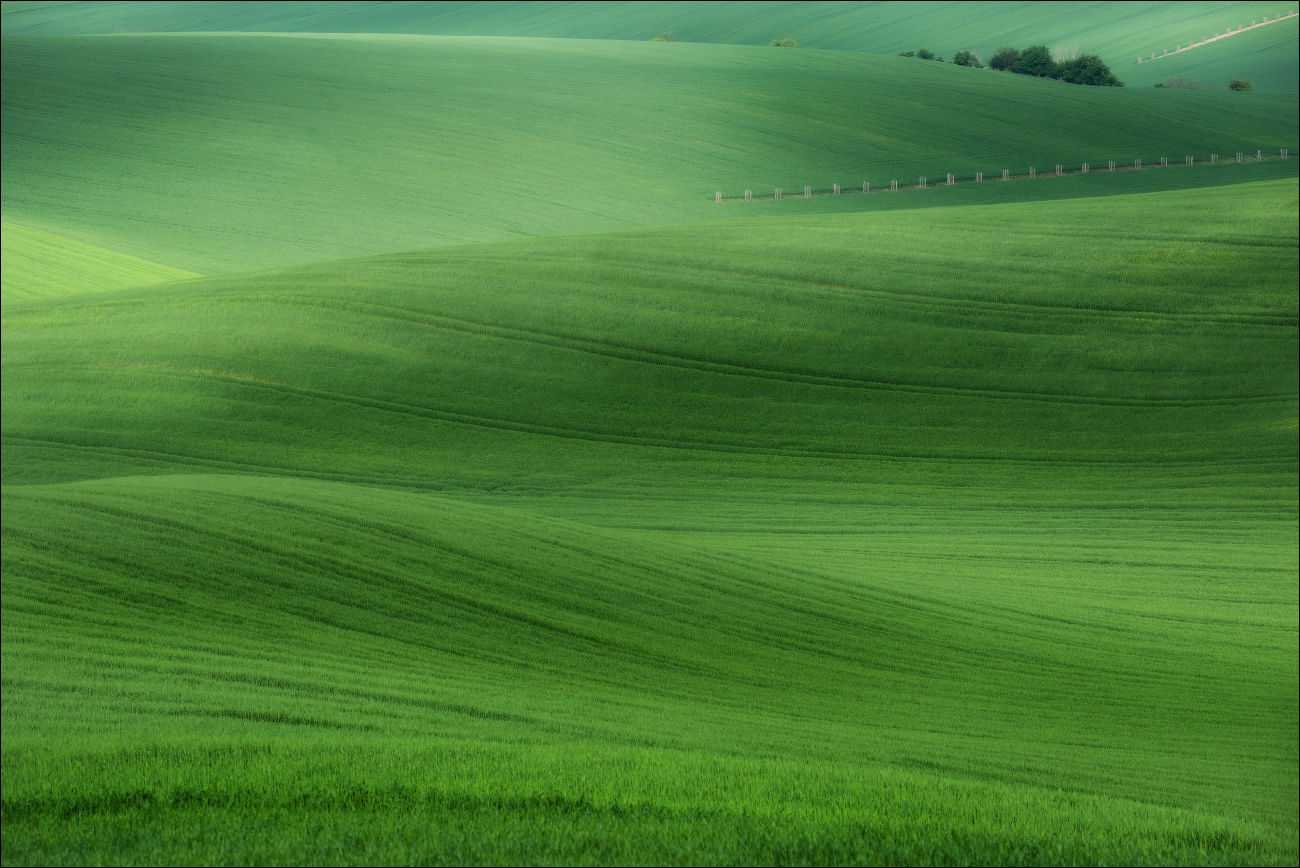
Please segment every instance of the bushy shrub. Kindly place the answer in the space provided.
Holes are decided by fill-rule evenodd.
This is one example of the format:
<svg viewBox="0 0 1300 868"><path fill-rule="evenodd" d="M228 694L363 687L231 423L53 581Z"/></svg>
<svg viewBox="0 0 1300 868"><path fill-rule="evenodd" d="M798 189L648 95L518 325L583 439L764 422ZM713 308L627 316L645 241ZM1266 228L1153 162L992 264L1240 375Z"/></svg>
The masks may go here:
<svg viewBox="0 0 1300 868"><path fill-rule="evenodd" d="M1228 86L1229 90L1237 92L1246 92L1252 90L1252 84L1246 80L1233 79Z"/></svg>
<svg viewBox="0 0 1300 868"><path fill-rule="evenodd" d="M982 68L983 66L978 57L974 52L967 50L957 51L952 61L956 65L977 68Z"/></svg>
<svg viewBox="0 0 1300 868"><path fill-rule="evenodd" d="M1099 56L1085 54L1057 65L1056 77L1069 83L1093 86L1124 86Z"/></svg>
<svg viewBox="0 0 1300 868"><path fill-rule="evenodd" d="M997 50L993 55L990 60L989 66L993 69L998 70L1013 70L1020 57L1020 50L1013 48L1005 47Z"/></svg>
<svg viewBox="0 0 1300 868"><path fill-rule="evenodd" d="M1012 72L1038 77L1056 77L1058 68L1047 46L1037 45L1028 47L1020 52L1019 56L1012 68Z"/></svg>

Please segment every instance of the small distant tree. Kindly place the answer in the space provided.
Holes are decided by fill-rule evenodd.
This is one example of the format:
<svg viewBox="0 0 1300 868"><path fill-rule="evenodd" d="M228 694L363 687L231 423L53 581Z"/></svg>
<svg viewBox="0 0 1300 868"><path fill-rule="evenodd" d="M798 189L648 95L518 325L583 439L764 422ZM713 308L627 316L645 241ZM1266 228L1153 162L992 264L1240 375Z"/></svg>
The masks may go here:
<svg viewBox="0 0 1300 868"><path fill-rule="evenodd" d="M786 48L794 48L799 46L798 40L790 36L785 36L771 41L770 46Z"/></svg>
<svg viewBox="0 0 1300 868"><path fill-rule="evenodd" d="M910 58L915 56L915 52L911 50L907 50L898 53L900 57L906 57Z"/></svg>
<svg viewBox="0 0 1300 868"><path fill-rule="evenodd" d="M916 57L925 60L931 60L935 59L935 55L930 50L923 48L916 50Z"/></svg>
<svg viewBox="0 0 1300 868"><path fill-rule="evenodd" d="M1057 65L1047 47L1040 45L1028 47L1022 51L1012 68L1012 72L1038 77L1056 77L1058 72Z"/></svg>
<svg viewBox="0 0 1300 868"><path fill-rule="evenodd" d="M1013 48L1005 47L997 50L992 56L988 65L993 69L998 70L1013 70L1020 58L1020 50Z"/></svg>
<svg viewBox="0 0 1300 868"><path fill-rule="evenodd" d="M1234 79L1228 85L1229 90L1237 92L1246 92L1252 90L1252 86L1250 82L1246 80Z"/></svg>
<svg viewBox="0 0 1300 868"><path fill-rule="evenodd" d="M983 66L978 57L974 52L967 50L957 51L952 61L955 65L967 67L982 68Z"/></svg>
<svg viewBox="0 0 1300 868"><path fill-rule="evenodd" d="M1099 56L1084 54L1058 64L1055 76L1064 82L1093 86L1124 86Z"/></svg>

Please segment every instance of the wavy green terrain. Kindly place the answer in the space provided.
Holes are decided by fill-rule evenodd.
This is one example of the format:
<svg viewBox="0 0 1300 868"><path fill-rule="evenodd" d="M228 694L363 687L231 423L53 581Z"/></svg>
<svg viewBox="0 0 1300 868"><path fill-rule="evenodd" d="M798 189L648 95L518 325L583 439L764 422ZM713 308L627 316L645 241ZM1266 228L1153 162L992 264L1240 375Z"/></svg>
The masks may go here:
<svg viewBox="0 0 1300 868"><path fill-rule="evenodd" d="M824 51L784 52L748 47L549 40L373 37L167 36L7 40L4 53L3 200L6 215L153 262L202 273L226 272L446 244L730 219L738 213L712 206L713 191L771 190L908 179L1036 167L1182 156L1297 147L1295 99L1262 95L1087 88L899 58Z"/></svg>
<svg viewBox="0 0 1300 868"><path fill-rule="evenodd" d="M1296 864L1300 857L1300 515L1297 108L1285 85L1296 43L1263 31L1150 65L1195 80L1252 70L1261 91L1080 87L871 53L962 39L1123 49L1276 10L1271 4L3 4L3 260L1 325L0 861L5 865L101 864ZM788 28L807 48L754 46Z"/></svg>
<svg viewBox="0 0 1300 868"><path fill-rule="evenodd" d="M1293 862L1296 857L1296 181L1291 179L1067 201L763 219L736 226L475 246L8 307L4 318L5 860L335 861Z"/></svg>
<svg viewBox="0 0 1300 868"><path fill-rule="evenodd" d="M554 37L643 41L666 36L679 41L767 45L773 39L791 36L804 47L842 49L888 54L925 46L947 56L966 48L987 57L1004 45L1045 44L1060 53L1089 52L1102 54L1128 84L1147 86L1176 74L1222 90L1231 78L1249 78L1262 89L1295 94L1300 73L1295 20L1198 49L1177 72L1167 72L1165 62L1137 66L1136 57L1195 42L1257 20L1296 10L1295 1L1070 3L1014 2L664 2L540 2L506 3L444 2L235 3L187 2L84 3L6 2L0 22L8 35L74 35L143 32L246 31Z"/></svg>

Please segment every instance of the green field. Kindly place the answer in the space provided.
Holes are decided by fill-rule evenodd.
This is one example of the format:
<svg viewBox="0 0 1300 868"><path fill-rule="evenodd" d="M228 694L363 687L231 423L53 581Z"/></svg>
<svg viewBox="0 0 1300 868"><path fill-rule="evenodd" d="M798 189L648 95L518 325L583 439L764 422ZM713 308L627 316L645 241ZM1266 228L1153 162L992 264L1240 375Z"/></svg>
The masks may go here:
<svg viewBox="0 0 1300 868"><path fill-rule="evenodd" d="M713 208L712 193L848 185L958 173L1048 170L1057 163L1147 160L1296 147L1297 107L1293 97L1079 87L899 58L828 51L783 52L747 47L552 40L369 37L171 36L7 40L4 53L3 193L6 216L153 262L206 274L477 241L732 219L738 212ZM159 88L158 81L177 81L185 88Z"/></svg>
<svg viewBox="0 0 1300 868"><path fill-rule="evenodd" d="M348 26L356 5L4 4L2 413L3 864L1265 864L1300 862L1300 542L1297 107L1287 96L1151 88L1090 89L880 55L882 41L785 52L749 43L736 7L399 6ZM715 205L711 193L938 176L963 173L955 187ZM1165 153L1171 167L970 184L966 173L1143 158ZM1010 30L1020 4L985 5L993 42L1051 41L1067 29ZM1195 29L1208 4L1131 4L1138 20ZM68 33L199 29L301 33L77 36ZM682 43L644 41L655 15L682 22ZM804 3L799 33L839 32ZM1067 24L1077 31L1114 7L1087 3ZM1204 162L1258 146L1268 160ZM304 31L366 29L410 34L325 36Z"/></svg>
<svg viewBox="0 0 1300 868"><path fill-rule="evenodd" d="M1128 85L1148 86L1177 74L1221 90L1231 78L1251 78L1259 88L1294 94L1297 89L1296 21L1281 23L1188 53L1175 73L1166 71L1169 61L1137 66L1135 58L1221 34L1225 29L1296 10L1295 0L1252 2L1129 2L1122 3L970 2L745 2L709 3L654 0L626 3L592 2L229 3L187 2L117 3L6 2L0 24L8 35L75 35L152 32L253 32L382 33L476 36L521 36L643 41L667 35L676 41L762 45L781 37L795 37L801 46L890 54L926 46L949 58L958 50L974 50L985 58L1004 45L1046 44L1058 53L1087 52L1102 54Z"/></svg>

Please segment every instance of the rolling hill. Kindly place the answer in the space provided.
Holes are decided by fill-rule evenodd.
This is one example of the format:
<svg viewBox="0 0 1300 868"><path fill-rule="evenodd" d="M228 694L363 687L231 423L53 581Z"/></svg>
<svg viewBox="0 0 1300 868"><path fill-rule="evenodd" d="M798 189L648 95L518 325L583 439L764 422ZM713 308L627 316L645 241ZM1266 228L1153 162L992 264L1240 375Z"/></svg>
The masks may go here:
<svg viewBox="0 0 1300 868"><path fill-rule="evenodd" d="M6 306L3 341L5 859L261 860L496 861L708 861L1293 862L1296 856L1296 178L1285 163L1243 167L1258 182L1146 193L1157 172L1116 176L1130 191L1102 198L757 218L732 225L466 246Z"/></svg>
<svg viewBox="0 0 1300 868"><path fill-rule="evenodd" d="M894 56L898 48L987 48L1035 42L1129 58L1288 7L1269 3L3 3L3 32L0 603L0 863L34 864L1297 864L1300 803L1300 508L1296 27L1291 21L1130 70L1116 63L1129 88L1088 88ZM1256 92L1148 86L1167 77L1213 82L1251 77ZM797 51L765 44L790 33Z"/></svg>
<svg viewBox="0 0 1300 868"><path fill-rule="evenodd" d="M903 59L819 51L780 52L750 47L546 40L379 37L158 36L66 39L7 39L4 52L3 203L7 217L133 257L205 274L476 241L730 219L738 212L713 208L711 193L888 180L1050 165L1200 154L1297 146L1295 100L1268 96L1086 88Z"/></svg>
<svg viewBox="0 0 1300 868"><path fill-rule="evenodd" d="M1084 51L1102 54L1130 84L1151 85L1165 75L1160 63L1147 68L1133 63L1137 56L1191 42L1247 22L1296 9L1293 2L1000 3L996 2L788 3L752 2L656 2L607 3L528 2L522 3L428 2L396 3L225 3L197 2L101 3L5 3L2 26L9 35L71 35L140 32L246 31L555 37L644 41L665 33L680 41L763 45L789 34L803 46L890 54L925 46L947 55L971 48L986 57L1003 45L1046 44L1059 52ZM1261 88L1295 93L1299 76L1295 22L1278 27L1285 37L1269 34L1267 43L1231 40L1215 46L1179 73L1223 87L1230 78L1254 77ZM1260 52L1271 58L1266 64L1252 63Z"/></svg>

